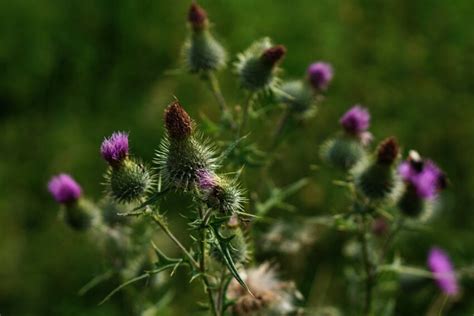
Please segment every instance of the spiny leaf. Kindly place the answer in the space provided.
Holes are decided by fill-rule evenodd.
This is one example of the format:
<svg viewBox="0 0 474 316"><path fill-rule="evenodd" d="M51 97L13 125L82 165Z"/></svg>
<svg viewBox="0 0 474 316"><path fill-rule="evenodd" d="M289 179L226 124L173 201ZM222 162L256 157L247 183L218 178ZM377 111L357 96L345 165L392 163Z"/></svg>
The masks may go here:
<svg viewBox="0 0 474 316"><path fill-rule="evenodd" d="M243 136L232 142L222 153L219 158L220 161L224 161L234 150L239 144L249 136L249 134L247 134Z"/></svg>
<svg viewBox="0 0 474 316"><path fill-rule="evenodd" d="M168 269L174 268L176 264L168 264L170 265L163 266L160 268L151 271L147 271L147 272L141 275L127 281L123 283L117 287L106 296L98 305L101 305L110 299L112 296L123 288L131 284L135 283L139 281L147 278L155 274L157 274Z"/></svg>
<svg viewBox="0 0 474 316"><path fill-rule="evenodd" d="M221 235L219 231L219 226L215 225L210 225L214 231L217 243L217 249L221 254L225 264L233 276L239 283L243 288L247 290L249 294L253 295L249 288L245 282L240 276L233 260L229 249L230 247L230 242L234 236L228 237L227 238Z"/></svg>

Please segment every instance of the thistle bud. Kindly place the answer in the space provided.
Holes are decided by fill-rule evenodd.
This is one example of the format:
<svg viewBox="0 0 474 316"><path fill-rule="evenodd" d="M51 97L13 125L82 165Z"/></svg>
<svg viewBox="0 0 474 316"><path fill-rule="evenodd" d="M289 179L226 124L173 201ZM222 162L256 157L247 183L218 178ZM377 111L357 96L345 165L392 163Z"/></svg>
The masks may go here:
<svg viewBox="0 0 474 316"><path fill-rule="evenodd" d="M85 230L91 226L93 215L96 210L93 204L81 198L82 190L78 183L68 174L60 174L53 177L48 184L48 189L56 201L64 206L64 221L72 228L79 231Z"/></svg>
<svg viewBox="0 0 474 316"><path fill-rule="evenodd" d="M192 120L180 104L176 101L169 106L165 111L165 126L167 131L166 135L162 141L156 156L155 163L157 164L162 180L166 186L180 190L186 191L194 189L197 183L199 170L206 170L211 173L217 168L215 156L213 151L210 146L197 138L194 134L194 124Z"/></svg>
<svg viewBox="0 0 474 316"><path fill-rule="evenodd" d="M119 203L128 203L140 201L151 188L153 182L151 174L143 164L131 159L125 159L118 168L110 168L106 176L107 182L111 196Z"/></svg>
<svg viewBox="0 0 474 316"><path fill-rule="evenodd" d="M377 163L379 164L388 165L392 165L398 157L399 153L399 146L395 138L394 137L390 137L383 141L379 146L377 150Z"/></svg>
<svg viewBox="0 0 474 316"><path fill-rule="evenodd" d="M352 173L357 190L371 202L376 203L384 203L391 204L397 201L400 195L401 189L401 181L394 167L394 163L398 157L399 149L397 142L394 138L389 138L381 143L376 151L374 157L362 160L353 168Z"/></svg>
<svg viewBox="0 0 474 316"><path fill-rule="evenodd" d="M322 91L326 90L329 84L333 77L333 70L332 66L328 63L322 62L315 62L308 67L308 79L314 89L318 91Z"/></svg>
<svg viewBox="0 0 474 316"><path fill-rule="evenodd" d="M299 80L293 81L284 82L280 88L281 91L276 92L276 96L278 101L286 105L291 112L301 118L309 118L315 115L317 110L316 103L316 98L308 84L306 84Z"/></svg>
<svg viewBox="0 0 474 316"><path fill-rule="evenodd" d="M209 71L216 71L221 69L226 66L227 55L224 49L218 41L214 37L209 30L209 23L206 11L196 3L192 3L188 13L188 20L192 29L192 31L185 43L182 50L183 57L185 66L190 73L205 73Z"/></svg>
<svg viewBox="0 0 474 316"><path fill-rule="evenodd" d="M244 200L242 191L239 187L235 180L230 180L220 177L209 171L204 169L201 169L196 172L198 183L198 187L201 198L209 207L218 211L224 214L232 214L243 209L243 204Z"/></svg>
<svg viewBox="0 0 474 316"><path fill-rule="evenodd" d="M197 3L193 2L190 7L188 13L188 20L194 30L202 30L202 29L207 27L208 23L207 12L200 6Z"/></svg>
<svg viewBox="0 0 474 316"><path fill-rule="evenodd" d="M342 170L348 170L353 167L356 163L365 157L366 152L362 145L356 140L354 138L342 136L339 136L334 138L327 140L321 147L320 153L322 160Z"/></svg>
<svg viewBox="0 0 474 316"><path fill-rule="evenodd" d="M165 113L165 126L168 134L170 138L174 141L180 141L186 139L192 135L193 129L193 123L189 115L183 108L178 101L176 101L166 108Z"/></svg>
<svg viewBox="0 0 474 316"><path fill-rule="evenodd" d="M417 217L423 213L429 213L438 194L440 190L445 189L446 179L444 174L432 160L423 160L416 151L411 151L407 160L400 164L397 171L404 181L405 185L405 190L398 204L399 207L403 214L413 217Z"/></svg>
<svg viewBox="0 0 474 316"><path fill-rule="evenodd" d="M265 38L254 43L244 52L238 55L238 60L236 64L236 72L239 76L242 87L251 91L259 91L274 88L277 82L276 74L278 73L279 69L277 66L286 53L286 49L284 46L280 45L273 46L269 38Z"/></svg>
<svg viewBox="0 0 474 316"><path fill-rule="evenodd" d="M262 55L261 58L263 62L264 63L270 67L274 67L278 62L280 62L286 53L286 47L282 45L276 45L265 50Z"/></svg>

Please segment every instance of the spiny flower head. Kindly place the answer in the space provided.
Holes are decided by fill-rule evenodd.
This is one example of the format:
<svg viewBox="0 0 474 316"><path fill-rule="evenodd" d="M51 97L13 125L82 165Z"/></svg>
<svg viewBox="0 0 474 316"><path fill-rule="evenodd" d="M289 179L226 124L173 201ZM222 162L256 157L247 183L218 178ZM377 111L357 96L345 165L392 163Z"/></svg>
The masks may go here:
<svg viewBox="0 0 474 316"><path fill-rule="evenodd" d="M232 307L232 312L236 315L267 315L286 315L296 310L295 303L295 299L300 297L299 293L292 282L281 281L277 276L276 272L269 263L264 263L257 267L251 268L241 273L242 277L248 286L250 290L254 295L250 294L234 279L230 282L227 293L227 297L236 302Z"/></svg>
<svg viewBox="0 0 474 316"><path fill-rule="evenodd" d="M200 30L206 27L207 27L208 23L207 12L200 6L195 2L193 2L190 7L188 13L188 21L195 30Z"/></svg>
<svg viewBox="0 0 474 316"><path fill-rule="evenodd" d="M193 129L193 124L192 120L189 115L184 109L179 102L180 101L175 101L170 105L166 108L164 117L166 130L171 140L175 140L179 141L187 138L192 135Z"/></svg>
<svg viewBox="0 0 474 316"><path fill-rule="evenodd" d="M376 154L378 163L384 165L389 165L393 164L398 157L399 153L399 146L397 141L394 137L390 137L381 142L377 149L377 153Z"/></svg>
<svg viewBox="0 0 474 316"><path fill-rule="evenodd" d="M112 166L116 166L121 163L127 158L129 151L128 134L124 132L114 132L109 138L105 138L101 145L100 151L103 158Z"/></svg>
<svg viewBox="0 0 474 316"><path fill-rule="evenodd" d="M70 204L76 202L80 198L82 190L80 186L70 175L63 173L57 175L52 177L48 184L48 189L51 194L55 200L59 203L64 204Z"/></svg>
<svg viewBox="0 0 474 316"><path fill-rule="evenodd" d="M267 64L271 67L275 66L278 62L280 62L286 53L286 47L282 45L276 45L265 50L262 55L261 58L263 62Z"/></svg>
<svg viewBox="0 0 474 316"><path fill-rule="evenodd" d="M441 248L433 247L430 251L428 257L427 263L429 268L433 273L433 275L440 288L446 295L451 296L456 296L459 291L459 287L457 279L451 261L449 257Z"/></svg>
<svg viewBox="0 0 474 316"><path fill-rule="evenodd" d="M309 66L307 71L309 80L314 89L321 91L322 90L326 90L329 84L333 77L333 70L332 66L328 63L319 61L314 63Z"/></svg>
<svg viewBox="0 0 474 316"><path fill-rule="evenodd" d="M238 60L235 64L236 72L238 74L242 87L248 90L256 92L274 88L278 81L276 75L279 71L278 65L286 52L286 48L281 45L273 45L269 38L264 38L255 42L246 50L242 53L238 55Z"/></svg>
<svg viewBox="0 0 474 316"><path fill-rule="evenodd" d="M204 169L198 169L196 173L198 185L199 189L205 191L214 189L215 187L218 183L218 179L216 175L212 172L208 170Z"/></svg>
<svg viewBox="0 0 474 316"><path fill-rule="evenodd" d="M370 120L370 115L369 111L365 108L359 105L355 105L350 109L340 118L339 122L347 133L351 135L359 135L364 132L369 128Z"/></svg>
<svg viewBox="0 0 474 316"><path fill-rule="evenodd" d="M425 199L431 199L435 198L438 192L446 186L446 178L444 174L432 160L422 160L417 153L412 151L408 159L399 165L398 171L403 180L414 188L419 197Z"/></svg>

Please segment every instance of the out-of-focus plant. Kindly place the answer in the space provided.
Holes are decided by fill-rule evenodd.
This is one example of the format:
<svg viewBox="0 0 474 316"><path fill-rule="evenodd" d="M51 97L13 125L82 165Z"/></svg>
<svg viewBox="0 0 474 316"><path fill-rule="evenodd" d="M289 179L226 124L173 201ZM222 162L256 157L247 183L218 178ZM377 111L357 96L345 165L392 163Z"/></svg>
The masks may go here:
<svg viewBox="0 0 474 316"><path fill-rule="evenodd" d="M447 254L434 246L427 259L428 269L406 265L394 247L397 236L406 229L416 229L426 224L434 208L440 205L437 198L447 183L446 176L436 164L413 151L401 162L401 149L395 137L387 138L371 149L373 135L369 132L370 114L367 108L356 104L340 118L341 131L321 145L319 152L323 161L345 173L345 179L335 182L347 189L348 208L341 213L304 218L296 214L275 222L270 212L277 208L297 212L287 200L309 182L309 178L295 179L289 187L279 188L272 183L268 170L274 157L258 149L249 128L249 120L268 120L267 112L258 110L264 101L276 111L280 111L281 117L267 136L271 152L283 141L286 130L298 131L296 122L313 119L333 78L333 70L330 64L320 61L311 64L302 80L281 80L281 62L288 50L282 45L275 45L266 37L255 42L235 59L234 70L244 98L241 106L229 107L220 88L217 73L226 67L228 60L226 51L213 35L206 11L193 1L188 12L189 35L182 49L183 69L207 83L221 112L220 141L210 139L198 132L198 125L176 98L164 110L164 135L153 162L148 164L130 153L128 133L116 132L104 140L100 148L101 155L108 165L105 175L106 197L96 205L83 197L81 188L69 175L61 174L52 178L48 189L60 205L67 224L76 230L88 232L100 243L112 269L93 280L82 289L82 294L104 279L118 275L123 283L104 299L140 280L150 279L167 271L172 275L179 268L186 268L191 281L199 280L207 297L206 309L213 315L339 315L338 306L315 308L306 305L295 283L281 280L276 267L267 260L258 260L260 253L282 254L288 257L304 253L320 236L315 232L322 226L344 232L351 236L342 251L347 259L345 274L349 284L347 293L353 303L350 314L373 315L393 315L394 289L398 276L408 275L434 279L447 299L454 299L461 294L459 278ZM189 227L189 240L184 241L177 237L161 203L163 197L174 193L190 197L190 210L185 214ZM145 296L132 290L128 294L133 313L158 314L154 294L164 291L158 282L155 290ZM157 226L180 251L180 257L170 258L152 242L154 232L152 223ZM252 166L248 176L262 179L259 188L242 188L239 179L244 166Z"/></svg>

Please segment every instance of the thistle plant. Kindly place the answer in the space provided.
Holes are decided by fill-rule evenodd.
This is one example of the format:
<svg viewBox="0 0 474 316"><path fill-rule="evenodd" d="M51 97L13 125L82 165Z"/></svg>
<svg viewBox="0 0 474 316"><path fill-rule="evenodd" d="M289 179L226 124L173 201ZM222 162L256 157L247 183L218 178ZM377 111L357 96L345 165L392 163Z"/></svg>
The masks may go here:
<svg viewBox="0 0 474 316"><path fill-rule="evenodd" d="M393 289L401 286L399 278L407 275L434 280L448 300L454 300L462 293L459 274L445 251L433 246L428 255L426 268L407 265L399 255L396 240L403 232L428 225L427 218L434 206L441 207L440 194L447 185L447 177L435 163L412 150L402 162L403 150L395 137L388 137L372 145L373 136L369 131L371 116L367 107L355 104L339 118L340 131L323 143L307 147L316 155L319 151L322 161L330 167L334 167L344 174L344 179L334 182L347 190L340 200L347 200L347 207L339 212L317 216L300 216L287 199L313 181L312 176L293 180L287 187L277 187L272 180L271 168L274 156L264 152L261 165L252 159L257 141L252 134L241 136L247 128L249 115L260 102L260 96L266 94L273 111L278 111L282 118L273 125L277 129L261 136L274 145L282 142L284 126L298 133L296 126L286 123L314 120L317 108L328 92L335 71L329 63L318 61L310 64L304 77L299 80L283 80L280 65L288 50L282 45L276 45L267 37L256 41L235 58L235 77L245 100L241 106L237 106L241 99L232 101L236 106L228 107L215 74L225 68L228 56L225 49L214 37L206 11L194 1L188 11L189 34L182 51L184 68L207 83L221 109L221 118L226 124L217 125L222 134L204 135L200 130L200 124L187 112L194 104L183 104L176 98L164 107L162 122L163 135L152 162L148 163L133 155L129 147L133 134L114 132L100 144L100 154L107 164L105 172L105 197L96 203L85 198L81 186L68 174L59 174L51 179L47 188L60 205L65 222L76 231L88 234L100 244L111 270L85 286L83 294L114 275L122 283L103 299L103 303L117 293L127 293L131 314L160 315L156 303L165 290L163 284L176 273L186 273L190 281L201 283L205 310L209 315L343 315L339 310L354 315L395 315ZM340 248L347 260L342 273L347 281L350 306L315 307L298 291L298 284L283 277L290 264L275 265L267 253L284 262L297 261L297 266L313 265L302 258L323 233L321 227L344 232ZM164 235L179 254L173 257L166 254L160 245ZM183 210L163 202L170 196L181 197L187 208ZM182 214L188 228L187 232L178 231L173 214ZM138 281L160 279L143 293ZM297 215L278 217L277 209L291 210ZM271 116L261 113L252 117L256 120L272 120ZM155 243L157 230L162 234L160 243ZM260 180L252 187L249 177ZM222 139L210 138L217 135Z"/></svg>

